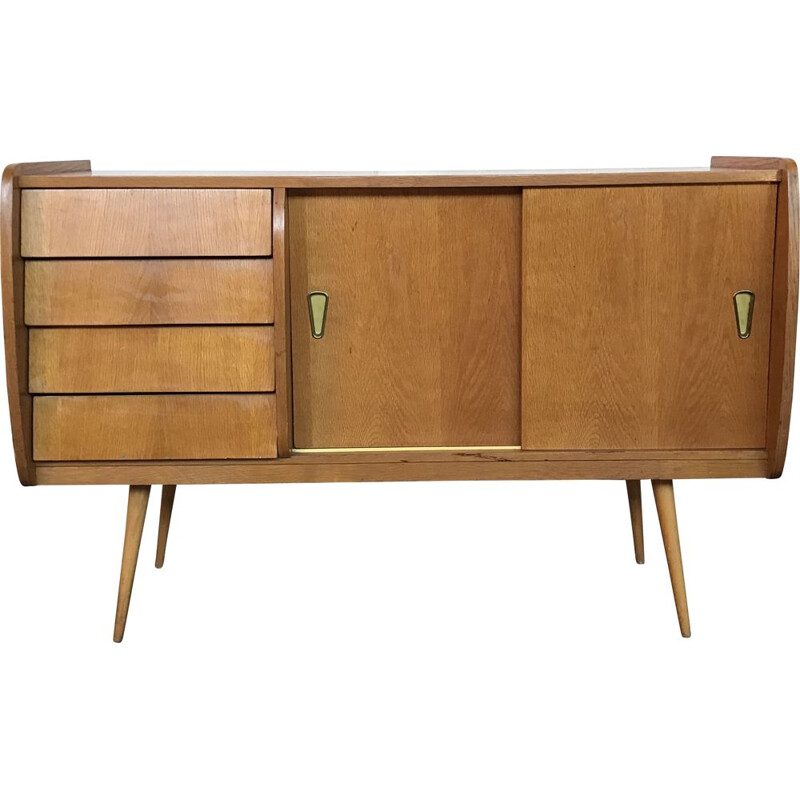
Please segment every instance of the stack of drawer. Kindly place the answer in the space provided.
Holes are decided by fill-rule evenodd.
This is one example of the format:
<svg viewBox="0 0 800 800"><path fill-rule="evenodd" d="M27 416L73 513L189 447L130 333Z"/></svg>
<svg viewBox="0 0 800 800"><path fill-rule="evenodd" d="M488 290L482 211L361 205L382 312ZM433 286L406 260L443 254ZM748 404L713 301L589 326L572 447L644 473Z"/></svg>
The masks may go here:
<svg viewBox="0 0 800 800"><path fill-rule="evenodd" d="M47 461L274 458L276 454L271 191L258 189L51 189L22 191L21 247L25 265L25 322L29 329L29 391L33 396L34 460Z"/></svg>

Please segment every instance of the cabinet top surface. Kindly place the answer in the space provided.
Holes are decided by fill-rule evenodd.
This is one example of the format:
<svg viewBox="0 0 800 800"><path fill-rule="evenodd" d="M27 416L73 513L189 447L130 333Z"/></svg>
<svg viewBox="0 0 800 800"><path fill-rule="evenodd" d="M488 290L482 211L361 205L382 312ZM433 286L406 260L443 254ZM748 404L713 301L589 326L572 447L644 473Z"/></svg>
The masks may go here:
<svg viewBox="0 0 800 800"><path fill-rule="evenodd" d="M597 186L743 183L775 183L781 181L781 171L777 169L669 168L664 169L605 170L494 171L416 172L112 172L82 171L63 173L20 175L19 182L20 188L208 188L219 187L242 188L366 188L441 188Z"/></svg>

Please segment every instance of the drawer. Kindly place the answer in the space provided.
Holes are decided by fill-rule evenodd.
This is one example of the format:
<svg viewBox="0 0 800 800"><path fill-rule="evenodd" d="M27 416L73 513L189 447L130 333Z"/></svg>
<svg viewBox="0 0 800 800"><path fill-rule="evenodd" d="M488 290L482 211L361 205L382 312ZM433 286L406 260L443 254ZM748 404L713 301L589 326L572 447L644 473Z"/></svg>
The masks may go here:
<svg viewBox="0 0 800 800"><path fill-rule="evenodd" d="M30 326L67 325L136 325L270 323L274 320L273 294L273 268L271 259L246 259L100 260L32 260L25 263L25 323Z"/></svg>
<svg viewBox="0 0 800 800"><path fill-rule="evenodd" d="M29 391L33 394L184 392L246 392L275 390L273 328L269 326L174 326L176 327L32 328L29 332Z"/></svg>
<svg viewBox="0 0 800 800"><path fill-rule="evenodd" d="M275 396L271 394L210 395L152 395L35 397L33 405L33 459L49 461L274 458L276 454Z"/></svg>
<svg viewBox="0 0 800 800"><path fill-rule="evenodd" d="M22 191L21 212L21 255L25 258L48 257L77 257L268 256L272 250L271 191L259 189L30 189Z"/></svg>

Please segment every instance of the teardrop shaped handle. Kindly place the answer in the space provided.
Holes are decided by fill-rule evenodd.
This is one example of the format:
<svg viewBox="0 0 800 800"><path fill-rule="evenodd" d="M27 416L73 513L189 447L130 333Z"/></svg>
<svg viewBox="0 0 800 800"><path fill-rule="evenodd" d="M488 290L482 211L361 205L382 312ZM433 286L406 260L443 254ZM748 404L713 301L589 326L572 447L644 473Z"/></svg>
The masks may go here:
<svg viewBox="0 0 800 800"><path fill-rule="evenodd" d="M754 293L748 290L744 290L735 293L733 297L737 328L737 332L740 339L747 339L750 335L751 331L755 297Z"/></svg>
<svg viewBox="0 0 800 800"><path fill-rule="evenodd" d="M308 302L312 338L316 339L320 339L324 336L329 298L327 293L320 291L314 291L309 293L307 298Z"/></svg>

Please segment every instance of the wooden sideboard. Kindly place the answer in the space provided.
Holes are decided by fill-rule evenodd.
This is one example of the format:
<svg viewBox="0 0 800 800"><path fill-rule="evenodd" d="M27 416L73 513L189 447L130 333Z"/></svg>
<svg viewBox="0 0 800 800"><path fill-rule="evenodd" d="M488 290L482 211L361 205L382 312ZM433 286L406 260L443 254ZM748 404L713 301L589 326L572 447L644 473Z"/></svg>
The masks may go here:
<svg viewBox="0 0 800 800"><path fill-rule="evenodd" d="M130 486L114 640L122 640L151 484L163 485L156 566L163 564L176 484L509 479L606 479L626 482L637 562L644 562L640 480L652 481L681 631L690 634L672 481L680 478L779 477L785 460L792 395L798 288L798 178L795 163L785 158L713 158L709 169L608 172L397 174L136 174L92 172L88 161L17 164L6 168L2 180L2 288L8 394L16 464L22 484L125 484Z"/></svg>

